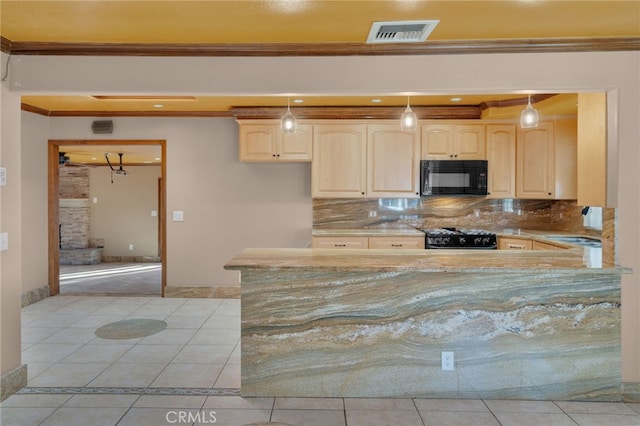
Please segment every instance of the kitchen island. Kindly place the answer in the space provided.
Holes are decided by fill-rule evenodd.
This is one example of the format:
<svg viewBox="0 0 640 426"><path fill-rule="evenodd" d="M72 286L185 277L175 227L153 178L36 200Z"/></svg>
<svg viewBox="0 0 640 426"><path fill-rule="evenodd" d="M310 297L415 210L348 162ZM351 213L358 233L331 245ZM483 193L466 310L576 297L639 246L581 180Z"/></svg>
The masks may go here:
<svg viewBox="0 0 640 426"><path fill-rule="evenodd" d="M616 400L621 400L620 276L629 270L617 267L593 268L584 262L581 248L568 248L558 255L557 251L394 250L246 249L224 267L241 271L241 328L242 396L333 397L406 397ZM453 370L442 370L442 352L453 352Z"/></svg>

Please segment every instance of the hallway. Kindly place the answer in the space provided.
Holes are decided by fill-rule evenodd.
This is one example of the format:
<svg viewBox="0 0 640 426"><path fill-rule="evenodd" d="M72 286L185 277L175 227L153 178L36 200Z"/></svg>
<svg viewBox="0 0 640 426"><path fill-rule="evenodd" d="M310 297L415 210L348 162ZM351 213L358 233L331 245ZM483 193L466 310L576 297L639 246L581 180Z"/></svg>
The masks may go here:
<svg viewBox="0 0 640 426"><path fill-rule="evenodd" d="M152 295L161 296L162 263L101 263L97 265L60 265L60 293L66 295Z"/></svg>
<svg viewBox="0 0 640 426"><path fill-rule="evenodd" d="M2 426L57 425L125 426L130 425L209 424L237 426L269 422L288 425L354 426L469 425L640 425L640 403L482 400L475 395L462 395L454 400L411 398L400 399L334 398L241 398L240 393L240 301L236 299L185 299L152 297L76 296L59 295L45 299L22 309L22 362L28 364L29 386L1 403L1 422ZM99 327L124 321L154 320L166 323L164 330L134 338L96 337Z"/></svg>

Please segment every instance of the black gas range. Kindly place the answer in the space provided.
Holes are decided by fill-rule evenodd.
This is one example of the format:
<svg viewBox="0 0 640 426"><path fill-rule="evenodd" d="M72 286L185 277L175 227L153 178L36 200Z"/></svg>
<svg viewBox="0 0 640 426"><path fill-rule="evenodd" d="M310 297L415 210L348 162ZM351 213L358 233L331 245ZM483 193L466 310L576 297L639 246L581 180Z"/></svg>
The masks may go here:
<svg viewBox="0 0 640 426"><path fill-rule="evenodd" d="M420 229L426 234L425 245L425 249L497 249L497 239L496 234L488 231L475 229L440 228L436 229Z"/></svg>

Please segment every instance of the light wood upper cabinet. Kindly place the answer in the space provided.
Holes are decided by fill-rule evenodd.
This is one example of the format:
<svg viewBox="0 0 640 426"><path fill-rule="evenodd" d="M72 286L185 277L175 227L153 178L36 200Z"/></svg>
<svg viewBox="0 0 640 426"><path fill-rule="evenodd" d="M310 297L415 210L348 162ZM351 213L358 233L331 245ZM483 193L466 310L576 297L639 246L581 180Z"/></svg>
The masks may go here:
<svg viewBox="0 0 640 426"><path fill-rule="evenodd" d="M517 159L516 198L541 199L576 199L577 193L576 120L572 119L541 122L537 128L518 130L516 155Z"/></svg>
<svg viewBox="0 0 640 426"><path fill-rule="evenodd" d="M539 127L527 129L519 128L517 140L517 189L516 196L520 198L541 199L554 199L554 187L553 183L555 179L554 170L554 122L540 122Z"/></svg>
<svg viewBox="0 0 640 426"><path fill-rule="evenodd" d="M426 123L421 126L421 135L422 159L441 160L484 160L486 156L485 153L485 125L480 123L468 124L440 123Z"/></svg>
<svg viewBox="0 0 640 426"><path fill-rule="evenodd" d="M488 163L488 193L487 198L516 198L516 128L515 124L486 124L486 151Z"/></svg>
<svg viewBox="0 0 640 426"><path fill-rule="evenodd" d="M578 138L579 142L578 149L578 184L577 205L594 206L607 207L607 93L578 93Z"/></svg>
<svg viewBox="0 0 640 426"><path fill-rule="evenodd" d="M240 161L247 162L269 162L276 161L307 162L312 160L312 128L311 124L298 123L296 132L288 134L282 133L279 120L262 120L258 121L245 121L239 122L240 144Z"/></svg>
<svg viewBox="0 0 640 426"><path fill-rule="evenodd" d="M364 197L366 192L366 164L367 160L366 149L367 126L363 124L327 124L314 124L313 139L312 186L312 196L317 198L324 197Z"/></svg>
<svg viewBox="0 0 640 426"><path fill-rule="evenodd" d="M420 149L417 132L400 130L398 124L392 124L368 125L367 142L367 197L400 197L405 198L418 197Z"/></svg>

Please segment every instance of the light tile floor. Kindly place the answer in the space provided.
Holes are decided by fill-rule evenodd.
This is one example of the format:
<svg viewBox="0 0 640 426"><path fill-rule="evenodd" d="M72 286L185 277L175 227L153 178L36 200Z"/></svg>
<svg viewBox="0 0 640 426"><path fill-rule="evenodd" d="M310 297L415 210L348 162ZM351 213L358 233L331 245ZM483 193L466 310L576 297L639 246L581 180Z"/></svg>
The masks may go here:
<svg viewBox="0 0 640 426"><path fill-rule="evenodd" d="M629 425L640 426L640 403L486 400L318 398L243 398L239 396L240 374L239 338L240 334L239 301L228 299L179 299L148 297L55 296L23 308L23 362L28 364L29 387L0 404L0 425L53 425L198 425L209 424L238 426L255 423L334 426L419 425ZM168 327L164 331L147 337L125 340L109 340L95 337L95 329L108 323L131 318L151 318L167 321Z"/></svg>

